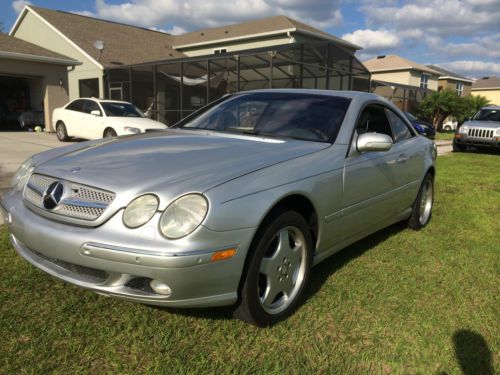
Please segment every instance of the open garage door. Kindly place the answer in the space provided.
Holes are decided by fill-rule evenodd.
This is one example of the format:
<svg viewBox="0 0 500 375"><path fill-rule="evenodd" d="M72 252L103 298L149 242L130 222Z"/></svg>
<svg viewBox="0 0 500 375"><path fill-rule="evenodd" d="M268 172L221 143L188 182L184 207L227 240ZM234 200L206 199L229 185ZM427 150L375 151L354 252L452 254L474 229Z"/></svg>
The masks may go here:
<svg viewBox="0 0 500 375"><path fill-rule="evenodd" d="M34 77L26 77L10 75L0 75L0 130L24 130L38 126L44 127L45 123L43 109L44 108L43 101L44 95L42 78Z"/></svg>

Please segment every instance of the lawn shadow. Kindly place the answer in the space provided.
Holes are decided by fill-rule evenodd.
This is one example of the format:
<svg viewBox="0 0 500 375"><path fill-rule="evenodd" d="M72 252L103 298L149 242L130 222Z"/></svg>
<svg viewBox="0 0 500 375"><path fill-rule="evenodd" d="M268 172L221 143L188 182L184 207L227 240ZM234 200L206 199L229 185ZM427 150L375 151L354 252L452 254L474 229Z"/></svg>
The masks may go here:
<svg viewBox="0 0 500 375"><path fill-rule="evenodd" d="M452 339L454 345L455 355L464 375L476 375L480 374L485 375L492 375L495 373L493 368L492 359L492 354L485 339L479 334L470 330L463 329L455 332Z"/></svg>
<svg viewBox="0 0 500 375"><path fill-rule="evenodd" d="M500 155L500 151L499 149L491 148L483 148L469 147L468 149L467 147L466 153L484 154L495 155Z"/></svg>
<svg viewBox="0 0 500 375"><path fill-rule="evenodd" d="M401 223L396 223L360 240L349 246L341 250L312 269L308 287L307 288L303 304L304 304L318 292L330 275L334 273L350 262L363 254L367 251L373 248L393 235L405 229L407 227Z"/></svg>
<svg viewBox="0 0 500 375"><path fill-rule="evenodd" d="M302 305L304 304L319 291L328 277L348 263L393 235L399 232L405 228L400 222L379 231L349 246L330 257L317 266L313 268L306 290ZM200 318L204 319L221 320L232 319L235 306L216 307L208 308L193 308L181 309L157 306L150 306L153 308L180 315Z"/></svg>

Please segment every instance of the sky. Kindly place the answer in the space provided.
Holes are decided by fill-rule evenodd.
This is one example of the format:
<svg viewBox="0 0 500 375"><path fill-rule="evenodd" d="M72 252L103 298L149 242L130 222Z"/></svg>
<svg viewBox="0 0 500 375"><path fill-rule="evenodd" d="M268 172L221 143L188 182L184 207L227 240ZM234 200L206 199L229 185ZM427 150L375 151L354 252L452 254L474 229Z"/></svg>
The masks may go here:
<svg viewBox="0 0 500 375"><path fill-rule="evenodd" d="M31 3L37 6L73 12L84 15L126 23L175 34L276 15L285 15L364 47L356 54L362 62L377 55L395 54L422 64L433 64L469 77L500 76L500 0L359 0L355 1L339 0L132 0L125 1L115 0L12 0L0 0L0 21L4 32L8 32L26 3Z"/></svg>

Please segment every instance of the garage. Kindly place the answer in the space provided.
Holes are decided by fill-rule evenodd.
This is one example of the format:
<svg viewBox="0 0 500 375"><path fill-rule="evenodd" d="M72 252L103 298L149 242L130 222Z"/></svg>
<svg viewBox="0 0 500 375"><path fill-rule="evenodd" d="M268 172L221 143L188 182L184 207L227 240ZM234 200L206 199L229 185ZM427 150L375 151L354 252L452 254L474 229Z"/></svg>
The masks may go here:
<svg viewBox="0 0 500 375"><path fill-rule="evenodd" d="M0 34L0 130L23 130L32 129L37 126L45 127L47 131L53 131L51 124L51 114L54 109L67 103L69 99L68 92L68 71L81 63L65 56L5 34Z"/></svg>

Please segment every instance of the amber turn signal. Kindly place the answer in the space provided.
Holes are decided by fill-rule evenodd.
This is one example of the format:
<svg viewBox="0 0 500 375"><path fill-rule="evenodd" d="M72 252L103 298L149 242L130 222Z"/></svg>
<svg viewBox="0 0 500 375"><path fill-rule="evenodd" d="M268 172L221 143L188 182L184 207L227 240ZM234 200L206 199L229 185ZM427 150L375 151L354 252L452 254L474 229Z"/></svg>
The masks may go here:
<svg viewBox="0 0 500 375"><path fill-rule="evenodd" d="M219 251L213 253L211 257L211 262L219 261L228 259L232 257L236 254L237 250L236 248L230 248L232 249L227 249Z"/></svg>
<svg viewBox="0 0 500 375"><path fill-rule="evenodd" d="M455 138L461 138L462 137L461 134L456 133L455 136Z"/></svg>

